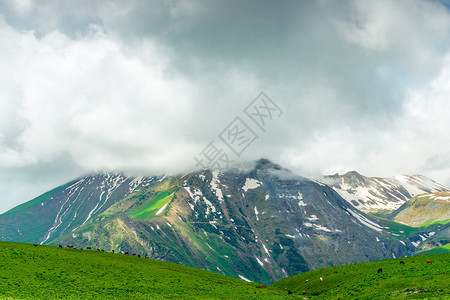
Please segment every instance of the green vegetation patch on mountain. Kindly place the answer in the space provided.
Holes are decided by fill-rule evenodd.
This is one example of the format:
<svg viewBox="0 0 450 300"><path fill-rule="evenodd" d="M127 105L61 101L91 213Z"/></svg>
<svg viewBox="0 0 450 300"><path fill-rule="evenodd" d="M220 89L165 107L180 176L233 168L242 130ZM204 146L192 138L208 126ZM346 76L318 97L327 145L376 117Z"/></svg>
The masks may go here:
<svg viewBox="0 0 450 300"><path fill-rule="evenodd" d="M316 299L348 299L352 298L369 299L440 298L447 298L450 293L450 254L434 254L396 259L392 259L373 262L363 263L333 267L316 270L292 276L275 282L271 287L292 291L294 295L304 295Z"/></svg>
<svg viewBox="0 0 450 300"><path fill-rule="evenodd" d="M113 215L120 212L125 212L129 217L137 219L148 219L163 216L170 203L174 199L176 191L181 187L178 186L175 178L171 178L154 185L152 185L130 195L112 206L102 214L105 216Z"/></svg>
<svg viewBox="0 0 450 300"><path fill-rule="evenodd" d="M8 211L3 214L7 215L12 213L21 211L34 206L37 205L41 205L42 201L46 200L62 190L68 186L69 186L75 182L75 180L64 185L60 186L45 193L33 199L15 207Z"/></svg>
<svg viewBox="0 0 450 300"><path fill-rule="evenodd" d="M37 214L26 210L32 207L41 206L42 202L53 196L74 182L69 183L54 189L34 199L20 205L0 215L0 237L20 242L28 242L28 243L37 241L39 238L45 234L47 228L51 225L51 221L49 218L40 216ZM16 222L21 222L24 226L15 226ZM19 216L15 215L19 212Z"/></svg>
<svg viewBox="0 0 450 300"><path fill-rule="evenodd" d="M422 232L423 230L422 228L418 228L395 222L377 217L379 221L383 226L387 227L387 231L391 233L391 237L397 239L401 239L406 238L412 235Z"/></svg>
<svg viewBox="0 0 450 300"><path fill-rule="evenodd" d="M148 206L131 216L134 218L141 219L146 219L150 218L155 217L163 212L163 211L172 200L174 196L175 191L179 188L173 188L173 189L165 191L159 192L155 198L149 203L148 202Z"/></svg>
<svg viewBox="0 0 450 300"><path fill-rule="evenodd" d="M197 299L212 298L280 298L276 295L281 291L268 288L258 288L260 284L248 282L193 268L151 259L140 258L132 256L94 251L63 248L6 242L0 242L0 298L67 299L88 299L93 298L100 299L107 299L130 298L134 299L183 298Z"/></svg>

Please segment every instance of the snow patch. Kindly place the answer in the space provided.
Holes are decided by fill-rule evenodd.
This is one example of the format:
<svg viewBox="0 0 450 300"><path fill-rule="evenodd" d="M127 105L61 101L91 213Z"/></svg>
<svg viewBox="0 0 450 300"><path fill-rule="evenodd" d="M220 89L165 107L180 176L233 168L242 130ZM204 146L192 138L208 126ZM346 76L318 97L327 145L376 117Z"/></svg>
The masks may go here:
<svg viewBox="0 0 450 300"><path fill-rule="evenodd" d="M167 206L170 202L170 199L166 204L157 211L156 214L157 215L161 214L166 208Z"/></svg>
<svg viewBox="0 0 450 300"><path fill-rule="evenodd" d="M256 259L258 263L262 266L264 266L264 265L261 260L260 260L255 256Z"/></svg>
<svg viewBox="0 0 450 300"><path fill-rule="evenodd" d="M313 224L316 229L328 232L330 232L332 231L327 228L327 227L320 225Z"/></svg>
<svg viewBox="0 0 450 300"><path fill-rule="evenodd" d="M269 252L265 245L261 242L262 245L264 249L268 256L269 255L270 256Z"/></svg>
<svg viewBox="0 0 450 300"><path fill-rule="evenodd" d="M316 215L312 215L308 218L307 216L307 219L313 222L316 221L320 220L319 219Z"/></svg>
<svg viewBox="0 0 450 300"><path fill-rule="evenodd" d="M301 200L298 202L298 205L301 207L307 206L306 203Z"/></svg>
<svg viewBox="0 0 450 300"><path fill-rule="evenodd" d="M191 187L186 186L184 187L183 187L188 193L190 197L190 198L194 200L194 203L198 203L196 202L201 199L199 198L203 196L203 195L200 189L199 189L195 187ZM192 192L191 189L192 188Z"/></svg>
<svg viewBox="0 0 450 300"><path fill-rule="evenodd" d="M212 174L212 178L210 184L211 187L215 194L219 200L220 201L224 201L222 190L219 187L220 181L217 177L221 174L220 173L219 171L213 171Z"/></svg>
<svg viewBox="0 0 450 300"><path fill-rule="evenodd" d="M247 282L252 282L243 276L239 274L238 274L241 279Z"/></svg>
<svg viewBox="0 0 450 300"><path fill-rule="evenodd" d="M203 198L204 202L207 204L207 208L206 215L210 215L208 214L212 211L214 213L216 212L216 208L215 207L209 200L204 197Z"/></svg>
<svg viewBox="0 0 450 300"><path fill-rule="evenodd" d="M351 210L347 210L350 214L363 224L368 227L380 232L381 232L383 227L380 226L380 225L373 222L366 218L362 215L358 213Z"/></svg>
<svg viewBox="0 0 450 300"><path fill-rule="evenodd" d="M254 189L262 185L263 184L259 181L255 179L250 178L246 178L246 180L245 185L241 188L246 192L251 189Z"/></svg>

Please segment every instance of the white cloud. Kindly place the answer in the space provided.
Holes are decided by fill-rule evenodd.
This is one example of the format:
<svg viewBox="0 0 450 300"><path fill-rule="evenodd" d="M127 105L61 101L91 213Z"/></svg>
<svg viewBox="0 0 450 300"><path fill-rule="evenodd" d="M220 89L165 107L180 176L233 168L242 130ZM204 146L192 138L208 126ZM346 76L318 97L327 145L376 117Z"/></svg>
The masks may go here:
<svg viewBox="0 0 450 300"><path fill-rule="evenodd" d="M0 212L74 176L104 170L120 170L144 173L185 171L193 166L193 158L263 89L285 110L283 116L272 123L268 129L242 156L247 160L268 157L307 176L316 176L320 173L356 169L364 174L389 176L399 173L422 173L450 186L449 165L450 146L445 137L450 126L446 113L448 108L450 62L448 64L450 17L445 7L430 1L401 1L295 2L209 1L193 1L107 2L72 1L36 3L24 1L19 6L10 1L0 4L0 178L8 178L0 187ZM39 184L34 179L40 175Z"/></svg>

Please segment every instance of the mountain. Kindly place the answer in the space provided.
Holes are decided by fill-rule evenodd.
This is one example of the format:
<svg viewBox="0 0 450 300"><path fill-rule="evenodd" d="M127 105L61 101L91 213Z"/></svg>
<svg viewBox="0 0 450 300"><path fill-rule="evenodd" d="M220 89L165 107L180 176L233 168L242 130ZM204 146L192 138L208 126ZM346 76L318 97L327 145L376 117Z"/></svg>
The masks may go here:
<svg viewBox="0 0 450 300"><path fill-rule="evenodd" d="M404 203L416 195L450 190L436 182L422 175L401 175L389 178L373 177L366 177L354 171L350 171L343 175L336 174L322 177L319 181L330 186L356 208L367 213L392 211L398 208Z"/></svg>
<svg viewBox="0 0 450 300"><path fill-rule="evenodd" d="M222 172L206 170L181 177L174 177L145 188L113 205L97 218L53 242L53 244L73 244L79 247L92 247L138 254L197 267L235 277L268 283L287 276L322 267L411 255L416 249L411 243L403 244L378 220L356 210L328 186L296 175L266 160L260 160L253 171L244 173L237 171Z"/></svg>
<svg viewBox="0 0 450 300"><path fill-rule="evenodd" d="M87 176L71 182L50 191L32 200L10 210L0 216L0 240L33 243L44 243L71 232L102 213L113 204L120 200L157 180L157 177L128 177L117 174L101 174L92 176Z"/></svg>
<svg viewBox="0 0 450 300"><path fill-rule="evenodd" d="M396 222L408 225L414 227L424 227L433 224L442 224L450 222L450 192L438 192L436 193L424 194L416 196L410 200L406 202L398 209L386 217Z"/></svg>
<svg viewBox="0 0 450 300"><path fill-rule="evenodd" d="M325 184L296 175L280 166L263 159L258 161L254 169L250 171L231 170L224 172L205 170L184 175L164 178L148 177L138 179L128 178L118 175L101 175L89 176L54 190L0 216L0 231L4 240L36 242L55 245L73 245L78 248L88 247L121 253L128 252L195 267L234 277L268 284L291 275L324 267L413 255L421 244L422 238L429 239L432 231L437 235L449 226L414 228L365 214L348 203L334 190ZM106 192L105 178L118 178L116 187L106 201ZM73 185L82 180L79 187L75 190ZM44 213L43 207L53 207ZM85 204L89 204L88 208L81 209Z"/></svg>

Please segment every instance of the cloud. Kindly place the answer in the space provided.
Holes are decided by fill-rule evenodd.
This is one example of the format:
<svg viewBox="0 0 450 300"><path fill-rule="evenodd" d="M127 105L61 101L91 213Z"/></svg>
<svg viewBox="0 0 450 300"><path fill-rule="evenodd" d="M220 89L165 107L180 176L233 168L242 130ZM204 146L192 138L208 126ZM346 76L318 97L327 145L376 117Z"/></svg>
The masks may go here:
<svg viewBox="0 0 450 300"><path fill-rule="evenodd" d="M9 180L0 186L0 211L24 201L62 181L88 173L103 171L124 171L132 174L185 172L195 165L193 158L237 116L244 118L243 109L263 90L284 110L283 116L272 121L265 132L255 130L259 137L242 155L242 161L268 157L306 177L355 169L366 175L388 176L400 173L422 173L450 186L448 158L450 147L445 138L449 126L446 115L448 93L450 17L446 6L434 1L285 1L281 3L270 1L169 1L45 1L4 1L0 6L0 176ZM22 188L22 193L10 191L11 181Z"/></svg>

